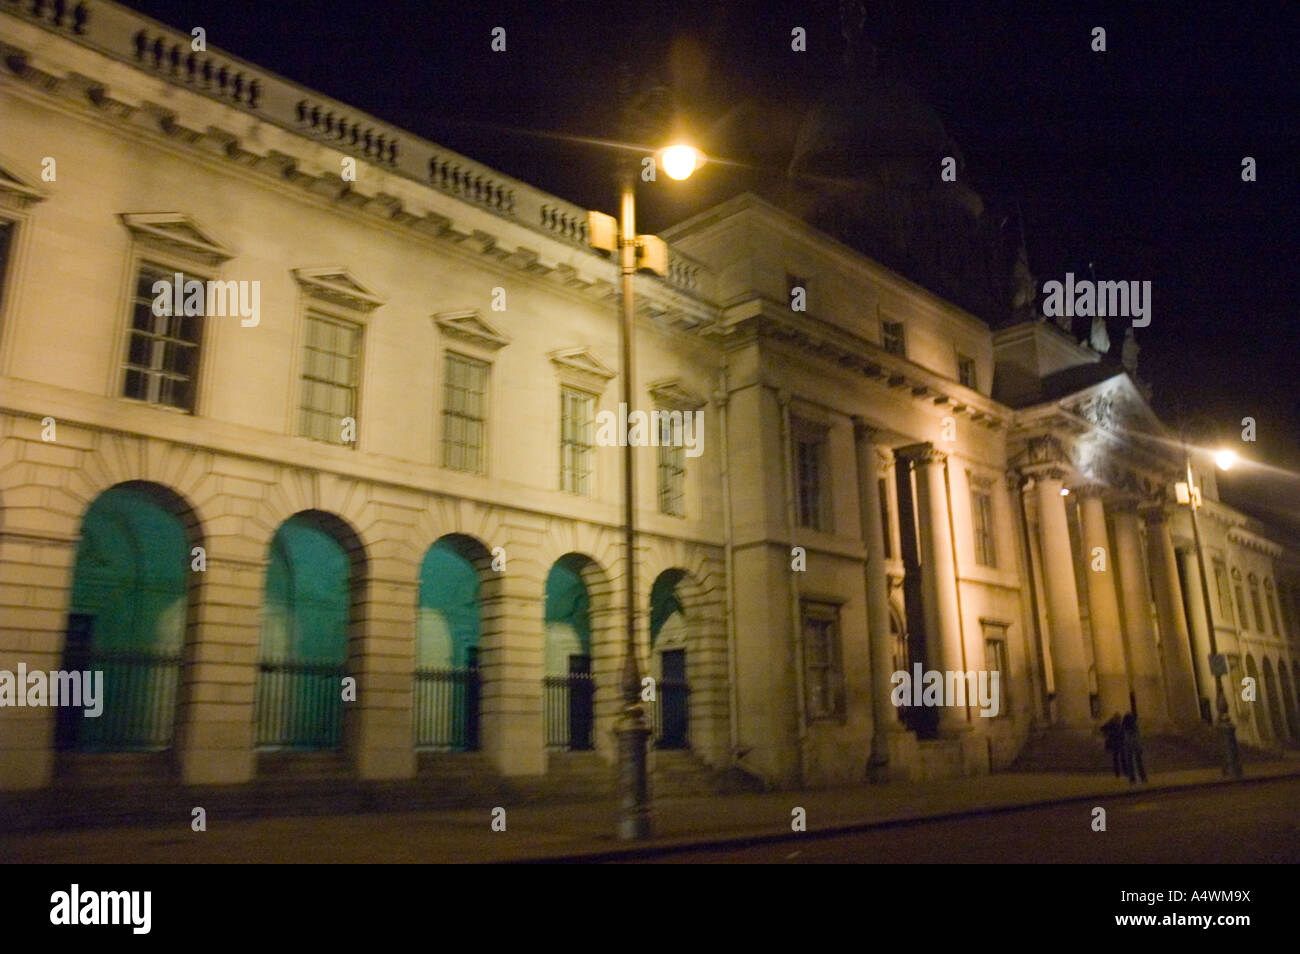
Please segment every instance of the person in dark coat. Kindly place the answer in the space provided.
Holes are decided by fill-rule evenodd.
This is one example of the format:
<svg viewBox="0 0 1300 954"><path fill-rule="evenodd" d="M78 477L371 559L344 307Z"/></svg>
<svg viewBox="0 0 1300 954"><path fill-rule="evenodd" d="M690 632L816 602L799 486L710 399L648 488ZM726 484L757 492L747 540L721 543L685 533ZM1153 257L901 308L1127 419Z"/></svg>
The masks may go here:
<svg viewBox="0 0 1300 954"><path fill-rule="evenodd" d="M1130 712L1123 717L1122 724L1122 742L1126 755L1126 768L1131 783L1136 783L1138 776L1144 784L1147 780L1143 757L1143 751L1135 713Z"/></svg>
<svg viewBox="0 0 1300 954"><path fill-rule="evenodd" d="M1121 777L1122 770L1125 775L1129 771L1124 759L1123 732L1121 717L1116 713L1099 728L1105 739L1105 749L1112 755L1113 768L1115 777Z"/></svg>

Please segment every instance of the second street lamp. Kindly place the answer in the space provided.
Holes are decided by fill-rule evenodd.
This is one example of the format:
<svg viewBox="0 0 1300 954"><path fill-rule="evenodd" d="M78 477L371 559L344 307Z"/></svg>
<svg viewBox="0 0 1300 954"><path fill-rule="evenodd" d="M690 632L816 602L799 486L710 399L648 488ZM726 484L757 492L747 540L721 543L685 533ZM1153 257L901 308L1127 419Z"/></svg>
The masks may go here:
<svg viewBox="0 0 1300 954"><path fill-rule="evenodd" d="M647 839L652 832L648 792L647 742L650 731L641 702L641 678L636 652L637 567L635 548L636 531L635 514L636 505L634 451L631 441L623 441L624 527L626 590L626 645L621 681L623 705L615 730L618 740L620 810L617 835L621 840ZM621 399L630 414L634 407L634 320L635 312L634 281L640 255L646 260L640 265L662 273L666 268L666 248L656 236L637 236L635 229L635 166L625 161L621 172L621 197L617 244L621 274L622 302L620 373L623 381ZM686 179L697 167L699 156L691 147L676 145L663 150L658 158L670 178ZM589 213L589 232L593 246L613 251L614 223L610 217L594 211Z"/></svg>

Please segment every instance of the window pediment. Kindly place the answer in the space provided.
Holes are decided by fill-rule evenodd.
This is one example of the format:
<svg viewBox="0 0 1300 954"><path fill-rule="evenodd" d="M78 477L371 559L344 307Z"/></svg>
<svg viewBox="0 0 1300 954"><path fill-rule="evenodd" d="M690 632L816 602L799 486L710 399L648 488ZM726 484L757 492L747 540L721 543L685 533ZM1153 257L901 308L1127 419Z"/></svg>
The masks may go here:
<svg viewBox="0 0 1300 954"><path fill-rule="evenodd" d="M179 253L196 258L210 265L218 265L235 256L233 251L213 237L209 231L201 226L191 217L182 213L126 213L119 216L136 241L169 253Z"/></svg>
<svg viewBox="0 0 1300 954"><path fill-rule="evenodd" d="M566 383L597 393L602 393L608 382L618 374L594 356L589 348L579 347L551 352L548 356L555 367L557 375Z"/></svg>
<svg viewBox="0 0 1300 954"><path fill-rule="evenodd" d="M46 194L4 167L0 167L0 204L13 208L21 209L46 198Z"/></svg>
<svg viewBox="0 0 1300 954"><path fill-rule="evenodd" d="M304 292L312 297L362 313L369 313L384 304L384 300L352 275L345 267L331 267L305 268L292 269L292 274Z"/></svg>
<svg viewBox="0 0 1300 954"><path fill-rule="evenodd" d="M648 388L652 398L658 406L672 410L696 410L704 406L706 400L686 387L681 379L665 379L651 383Z"/></svg>
<svg viewBox="0 0 1300 954"><path fill-rule="evenodd" d="M438 313L432 316L435 323L444 334L461 341L486 350L495 351L509 344L510 339L505 336L483 319L477 310Z"/></svg>

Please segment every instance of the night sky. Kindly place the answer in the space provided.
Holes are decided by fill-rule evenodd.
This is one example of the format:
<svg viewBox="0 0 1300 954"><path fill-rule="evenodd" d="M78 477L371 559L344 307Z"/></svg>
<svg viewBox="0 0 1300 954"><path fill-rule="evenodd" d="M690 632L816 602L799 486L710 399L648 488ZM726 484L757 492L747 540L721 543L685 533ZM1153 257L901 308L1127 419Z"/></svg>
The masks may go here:
<svg viewBox="0 0 1300 954"><path fill-rule="evenodd" d="M1065 274L1152 282L1152 325L1138 331L1140 377L1154 385L1153 404L1168 424L1185 417L1203 441L1239 439L1243 416L1258 420L1258 444L1236 444L1243 454L1272 467L1243 467L1221 481L1225 496L1263 517L1300 517L1300 333L1296 329L1300 240L1300 4L1011 2L868 1L864 34L877 49L879 74L911 84L933 108L964 155L966 180L991 206L1018 208L1037 285ZM615 77L620 63L673 88L679 115L708 152L740 164L712 163L686 184L646 184L638 195L639 231L656 231L745 189L760 189L785 170L801 121L845 79L838 0L796 3L694 2L313 2L134 0L127 5L180 30L204 26L209 43L585 207L617 212L610 150L558 137L619 138ZM791 27L807 30L807 52L791 51ZM1091 51L1091 30L1105 27L1107 52ZM1257 182L1241 181L1244 156L1257 160ZM507 52L491 52L491 33L506 28Z"/></svg>

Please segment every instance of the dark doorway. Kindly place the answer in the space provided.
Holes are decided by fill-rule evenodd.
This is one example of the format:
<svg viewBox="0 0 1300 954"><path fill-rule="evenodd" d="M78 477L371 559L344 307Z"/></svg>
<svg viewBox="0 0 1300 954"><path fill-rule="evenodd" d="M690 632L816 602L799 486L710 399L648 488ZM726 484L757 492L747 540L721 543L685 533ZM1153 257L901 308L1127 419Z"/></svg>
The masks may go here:
<svg viewBox="0 0 1300 954"><path fill-rule="evenodd" d="M589 750L593 748L594 694L594 685L591 674L591 657L587 655L570 655L568 659L569 683L569 747L573 750Z"/></svg>
<svg viewBox="0 0 1300 954"><path fill-rule="evenodd" d="M662 651L661 656L661 679L658 691L660 714L659 737L656 744L659 749L683 749L688 747L688 686L686 672L686 651L682 649Z"/></svg>

